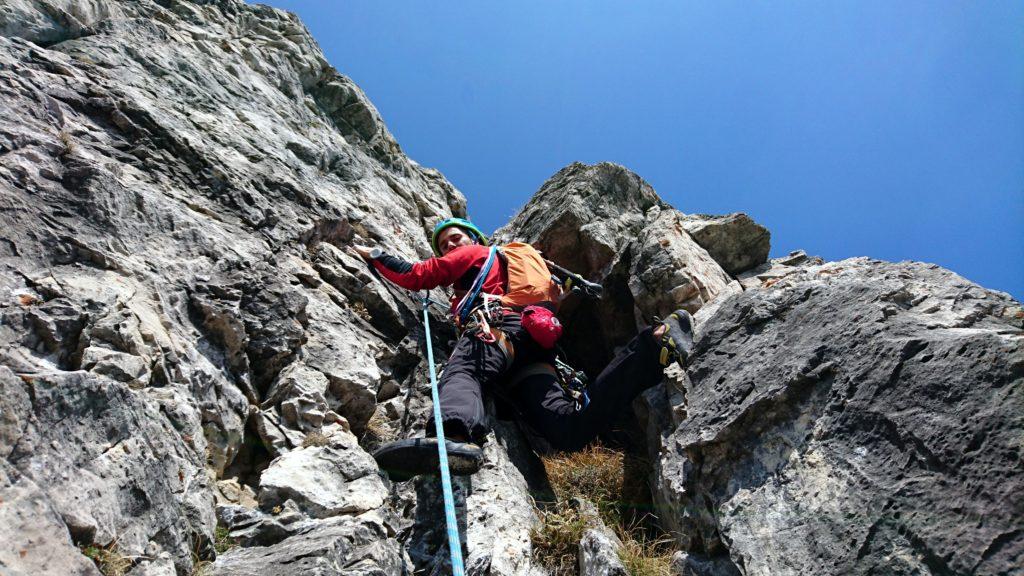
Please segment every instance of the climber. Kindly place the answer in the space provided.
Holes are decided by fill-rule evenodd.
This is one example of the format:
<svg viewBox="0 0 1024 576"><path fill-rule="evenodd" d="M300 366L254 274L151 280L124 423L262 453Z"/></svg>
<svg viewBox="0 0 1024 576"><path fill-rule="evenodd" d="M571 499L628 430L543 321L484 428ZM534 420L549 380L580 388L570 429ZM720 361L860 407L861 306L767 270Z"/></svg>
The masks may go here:
<svg viewBox="0 0 1024 576"><path fill-rule="evenodd" d="M692 346L692 317L684 310L676 311L655 327L648 327L630 341L586 390L590 401L583 409L558 381L553 346L562 328L552 313L558 308L559 292L537 251L526 244L512 243L500 250L489 247L487 237L466 219L449 218L436 225L430 241L436 257L412 264L378 249L354 244L353 249L386 279L408 290L427 290L441 286L452 286L451 311L461 334L439 380L439 394L450 469L455 475L469 475L478 470L483 460L482 445L488 431L482 394L485 390L510 403L530 432L546 441L550 450L573 451L585 447L637 394L661 381L663 368L674 361L683 366ZM373 452L378 463L395 481L438 470L437 440L433 437L392 441ZM426 430L435 429L431 421Z"/></svg>

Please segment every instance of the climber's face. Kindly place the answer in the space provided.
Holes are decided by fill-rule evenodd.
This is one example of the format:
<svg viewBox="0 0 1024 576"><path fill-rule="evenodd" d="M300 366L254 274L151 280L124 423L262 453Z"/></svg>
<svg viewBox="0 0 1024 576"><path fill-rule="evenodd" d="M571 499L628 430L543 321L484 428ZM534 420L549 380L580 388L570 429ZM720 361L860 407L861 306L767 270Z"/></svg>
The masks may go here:
<svg viewBox="0 0 1024 576"><path fill-rule="evenodd" d="M442 231L438 239L438 247L442 255L446 255L452 250L460 246L470 245L475 243L472 237L463 229L457 226L452 226Z"/></svg>

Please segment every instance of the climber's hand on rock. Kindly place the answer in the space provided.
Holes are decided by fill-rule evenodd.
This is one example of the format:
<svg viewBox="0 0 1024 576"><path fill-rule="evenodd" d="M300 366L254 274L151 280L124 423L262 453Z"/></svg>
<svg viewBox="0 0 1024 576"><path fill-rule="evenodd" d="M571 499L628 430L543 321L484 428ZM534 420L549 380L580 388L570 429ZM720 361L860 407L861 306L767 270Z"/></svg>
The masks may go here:
<svg viewBox="0 0 1024 576"><path fill-rule="evenodd" d="M372 254L372 248L356 244L352 244L351 247L352 251L365 260L369 262L373 259Z"/></svg>

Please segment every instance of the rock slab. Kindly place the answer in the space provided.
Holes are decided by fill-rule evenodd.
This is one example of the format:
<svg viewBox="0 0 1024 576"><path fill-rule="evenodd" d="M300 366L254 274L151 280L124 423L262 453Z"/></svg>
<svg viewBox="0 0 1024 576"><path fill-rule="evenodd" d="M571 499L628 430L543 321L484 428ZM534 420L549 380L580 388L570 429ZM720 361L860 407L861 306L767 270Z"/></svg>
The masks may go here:
<svg viewBox="0 0 1024 576"><path fill-rule="evenodd" d="M1024 311L1009 295L986 290L938 266L910 262L889 263L861 258L796 268L768 286L733 295L702 325L694 356L687 370L690 385L684 399L687 416L664 442L653 487L662 518L679 537L680 546L695 557L730 558L741 574L953 574L1011 574L1024 565L1024 534L1020 530L1024 486L1019 443L1024 424Z"/></svg>

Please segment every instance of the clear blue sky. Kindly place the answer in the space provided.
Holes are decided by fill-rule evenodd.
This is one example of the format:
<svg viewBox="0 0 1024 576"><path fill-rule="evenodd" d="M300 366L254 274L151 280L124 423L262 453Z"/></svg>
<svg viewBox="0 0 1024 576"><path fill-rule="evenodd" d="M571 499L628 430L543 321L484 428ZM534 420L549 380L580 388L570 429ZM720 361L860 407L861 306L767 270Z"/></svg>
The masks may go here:
<svg viewBox="0 0 1024 576"><path fill-rule="evenodd" d="M324 50L330 62L365 90L408 155L423 165L439 168L468 198L470 215L488 232L506 222L549 176L571 161L619 163L640 174L673 206L687 213L746 212L772 231L773 257L801 248L831 260L863 255L894 261L910 259L937 263L983 285L1024 299L1024 2L792 1L783 2L459 1L432 2L273 0L270 4L298 13Z"/></svg>

